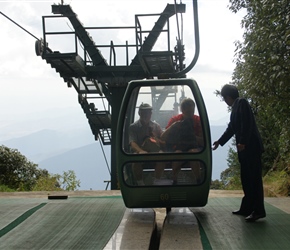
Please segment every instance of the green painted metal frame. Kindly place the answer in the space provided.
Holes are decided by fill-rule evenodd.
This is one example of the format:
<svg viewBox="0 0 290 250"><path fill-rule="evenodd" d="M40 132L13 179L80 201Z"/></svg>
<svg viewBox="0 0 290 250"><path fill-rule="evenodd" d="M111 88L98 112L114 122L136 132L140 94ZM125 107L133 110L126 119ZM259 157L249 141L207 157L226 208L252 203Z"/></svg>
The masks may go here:
<svg viewBox="0 0 290 250"><path fill-rule="evenodd" d="M144 207L184 207L205 206L207 202L210 186L212 174L212 158L211 139L209 123L206 108L200 91L196 81L189 79L168 79L166 80L154 80L134 81L130 82L126 91L121 107L117 128L115 150L116 153L118 177L119 183L123 197L126 206L131 208ZM135 88L143 86L163 86L166 85L188 85L192 91L197 105L199 108L199 112L203 129L205 143L204 148L201 152L193 154L189 153L169 154L171 153L153 154L129 154L124 151L122 143L123 142L124 120L126 115L126 111L130 100L131 94ZM204 163L206 167L206 176L204 181L202 184L194 186L152 186L148 187L134 186L128 186L125 181L123 175L123 169L126 164L133 162L156 162L161 161L165 162L176 161L192 161L194 160L198 160ZM170 198L174 196L177 197L186 197L186 200L178 199L174 200ZM151 201L145 201L147 196L152 196Z"/></svg>

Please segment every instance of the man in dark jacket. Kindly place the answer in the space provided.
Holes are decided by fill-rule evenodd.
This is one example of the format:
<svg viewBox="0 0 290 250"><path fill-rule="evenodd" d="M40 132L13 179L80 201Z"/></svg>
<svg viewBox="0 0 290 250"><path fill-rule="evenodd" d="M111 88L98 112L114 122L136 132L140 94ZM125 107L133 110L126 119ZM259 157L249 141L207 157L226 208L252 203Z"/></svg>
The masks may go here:
<svg viewBox="0 0 290 250"><path fill-rule="evenodd" d="M252 110L247 100L239 97L239 93L236 86L228 84L222 87L221 94L227 105L232 107L230 122L225 132L218 140L213 143L213 150L217 149L220 144L222 146L235 134L239 162L241 167L241 180L244 193L244 196L239 210L231 212L234 214L246 216L246 221L251 222L266 217L266 214L264 206L264 198L262 176L262 170L261 155L264 150L260 135L258 130Z"/></svg>

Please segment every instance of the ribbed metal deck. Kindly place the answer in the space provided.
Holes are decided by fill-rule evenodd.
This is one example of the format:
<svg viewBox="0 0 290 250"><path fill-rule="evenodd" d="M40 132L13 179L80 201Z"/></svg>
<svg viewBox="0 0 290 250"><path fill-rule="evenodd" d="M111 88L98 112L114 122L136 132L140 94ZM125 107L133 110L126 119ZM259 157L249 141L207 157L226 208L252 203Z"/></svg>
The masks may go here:
<svg viewBox="0 0 290 250"><path fill-rule="evenodd" d="M211 190L208 204L202 208L173 208L163 221L165 214L159 214L161 210L165 213L164 209L126 209L119 191L104 191L52 192L50 196L68 196L68 199L48 199L48 194L44 192L10 193L0 193L0 249L96 249L149 249L156 224L162 230L159 249L264 249L289 249L290 243L290 198L265 198L267 217L252 223L246 222L242 216L232 215L231 211L238 208L241 201L242 193L220 190L216 191Z"/></svg>

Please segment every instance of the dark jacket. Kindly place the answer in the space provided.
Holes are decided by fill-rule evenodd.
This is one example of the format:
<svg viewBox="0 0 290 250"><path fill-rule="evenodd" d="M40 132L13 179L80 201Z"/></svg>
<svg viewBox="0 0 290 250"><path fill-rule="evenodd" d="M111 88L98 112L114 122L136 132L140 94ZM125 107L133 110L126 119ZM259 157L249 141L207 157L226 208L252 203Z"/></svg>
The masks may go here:
<svg viewBox="0 0 290 250"><path fill-rule="evenodd" d="M255 120L251 107L245 99L241 98L237 98L232 106L232 110L230 118L230 122L226 130L219 140L219 144L223 146L234 134L236 139L236 144L245 144L245 150L249 152L256 153L263 153L264 149L262 142Z"/></svg>

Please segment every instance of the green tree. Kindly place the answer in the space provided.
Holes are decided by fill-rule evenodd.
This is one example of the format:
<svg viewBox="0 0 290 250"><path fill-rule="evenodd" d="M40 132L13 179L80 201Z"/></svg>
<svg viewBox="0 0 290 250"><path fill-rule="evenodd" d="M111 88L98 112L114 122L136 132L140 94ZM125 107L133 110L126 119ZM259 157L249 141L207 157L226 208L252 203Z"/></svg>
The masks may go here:
<svg viewBox="0 0 290 250"><path fill-rule="evenodd" d="M217 190L224 189L224 187L221 181L217 179L216 180L212 180L211 183L210 189Z"/></svg>
<svg viewBox="0 0 290 250"><path fill-rule="evenodd" d="M253 108L256 118L264 143L266 151L263 155L264 169L264 174L271 170L288 172L288 179L290 172L290 110L290 22L290 6L288 0L230 0L230 10L235 13L241 10L246 10L246 14L241 23L244 30L243 41L236 41L236 53L235 58L236 66L233 74L232 81L239 89L243 96L249 100Z"/></svg>
<svg viewBox="0 0 290 250"><path fill-rule="evenodd" d="M241 189L240 170L240 165L238 159L238 155L235 149L231 148L230 147L227 160L228 164L228 168L224 170L221 174L221 182L225 190L226 189L233 190L237 189Z"/></svg>
<svg viewBox="0 0 290 250"><path fill-rule="evenodd" d="M73 170L68 170L66 173L64 170L63 175L57 175L57 178L62 186L63 189L67 191L73 191L80 187L80 180L77 180L75 173Z"/></svg>
<svg viewBox="0 0 290 250"><path fill-rule="evenodd" d="M48 174L47 170L38 169L37 165L27 160L27 158L20 153L17 149L11 149L2 145L0 148L0 183L10 188L15 190L22 191L26 190L29 191L33 188L37 181L40 176L45 176Z"/></svg>
<svg viewBox="0 0 290 250"><path fill-rule="evenodd" d="M64 171L62 175L58 174L48 174L47 176L43 176L38 179L36 184L33 189L33 191L61 191L59 190L73 191L77 190L78 187L80 187L80 180L77 180L76 173L72 170L67 170L69 171Z"/></svg>
<svg viewBox="0 0 290 250"><path fill-rule="evenodd" d="M0 185L2 191L10 191L14 190L19 191L58 191L60 190L73 191L80 187L80 181L77 179L74 171L70 170L66 172L63 172L63 175L55 174L57 175L50 174L47 170L38 168L38 165L31 162L23 155L16 149L11 149L7 147L2 145L0 148Z"/></svg>
<svg viewBox="0 0 290 250"><path fill-rule="evenodd" d="M46 176L42 176L39 178L38 179L32 190L33 191L59 191L63 190L60 186L59 180L59 176L57 175L53 175L49 174Z"/></svg>

